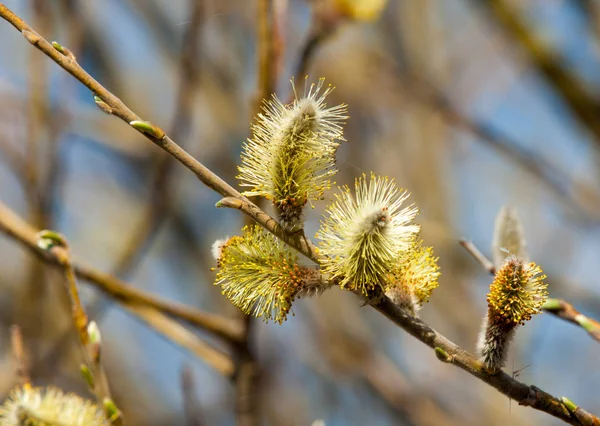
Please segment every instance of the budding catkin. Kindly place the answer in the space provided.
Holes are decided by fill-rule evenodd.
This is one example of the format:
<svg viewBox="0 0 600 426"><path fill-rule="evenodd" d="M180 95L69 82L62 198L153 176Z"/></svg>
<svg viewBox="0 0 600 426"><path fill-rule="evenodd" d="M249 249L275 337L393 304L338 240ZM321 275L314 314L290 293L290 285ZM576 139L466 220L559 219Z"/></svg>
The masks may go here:
<svg viewBox="0 0 600 426"><path fill-rule="evenodd" d="M483 323L478 340L477 351L481 360L489 370L500 370L504 365L508 344L514 333L516 327L522 325L540 311L543 304L547 297L546 285L543 281L545 277L540 267L532 262L526 263L520 258L511 255L498 271L492 284L487 298L488 304L488 314Z"/></svg>
<svg viewBox="0 0 600 426"><path fill-rule="evenodd" d="M335 167L335 154L343 137L342 124L346 118L346 105L327 107L325 100L333 88L329 87L322 91L323 83L322 79L316 84L311 85L307 93L300 97L296 94L295 99L291 105L284 105L275 95L271 101L265 101L262 113L258 115L257 122L252 126L253 136L243 144L238 178L241 182L241 186L250 188L243 195L264 197L272 201L282 226L288 230L295 231L302 228L302 211L308 201L321 199L325 190L330 187L330 179L337 171Z"/></svg>

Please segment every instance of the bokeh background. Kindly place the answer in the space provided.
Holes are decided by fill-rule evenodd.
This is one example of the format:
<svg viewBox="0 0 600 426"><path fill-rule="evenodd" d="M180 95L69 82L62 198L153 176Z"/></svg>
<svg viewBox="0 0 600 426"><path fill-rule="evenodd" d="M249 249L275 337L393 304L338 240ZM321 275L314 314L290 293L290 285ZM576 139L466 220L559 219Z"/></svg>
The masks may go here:
<svg viewBox="0 0 600 426"><path fill-rule="evenodd" d="M292 76L302 90L305 72L311 82L322 76L336 87L328 102L349 104L346 141L339 153L338 184L351 183L356 176L370 171L395 177L420 207L424 241L440 256L441 283L421 318L461 346L472 350L486 309L485 296L491 279L456 242L466 236L489 255L495 215L504 204L515 206L524 224L530 255L547 272L550 296L564 298L590 317L600 318L598 268L600 257L600 2L593 0L420 0L389 0L381 12L368 17L353 8L370 2L274 0L275 45L271 86L281 99L290 98ZM219 197L123 122L98 110L89 91L31 46L7 22L0 22L0 200L37 227L55 229L68 236L75 257L155 294L231 318L240 316L214 286L210 245L217 238L238 233L245 220L239 212L214 209ZM85 68L140 116L161 126L200 161L234 185L240 150L259 100L258 1L248 0L10 0L3 2L47 38L69 47ZM438 362L432 351L346 292L334 289L315 299L299 301L284 325L255 323L251 341L261 375L256 389L262 425L309 425L320 419L327 425L554 425L560 421L518 405L457 368ZM192 355L154 332L82 281L86 305L103 332L105 366L116 399L131 425L235 425L233 384ZM11 323L22 326L36 384L52 384L90 397L78 373L79 354L61 292L61 276L10 239L0 235L0 395L6 396L16 380L8 333ZM598 356L600 347L580 329L543 313L519 330L505 370L555 395L565 395L592 412L600 412ZM308 213L307 234L313 236L331 192ZM185 417L184 393L196 399L198 415ZM181 372L187 366L193 378L193 387L182 387ZM227 350L223 344L198 330L198 335Z"/></svg>

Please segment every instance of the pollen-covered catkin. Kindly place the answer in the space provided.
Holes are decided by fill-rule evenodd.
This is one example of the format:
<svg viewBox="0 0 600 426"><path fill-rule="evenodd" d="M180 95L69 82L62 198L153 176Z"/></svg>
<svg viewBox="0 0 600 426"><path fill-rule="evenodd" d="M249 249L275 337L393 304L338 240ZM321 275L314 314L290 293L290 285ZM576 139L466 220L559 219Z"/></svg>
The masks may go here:
<svg viewBox="0 0 600 426"><path fill-rule="evenodd" d="M230 238L226 243L221 244L220 255L217 261L219 267L214 285L221 285L222 292L231 302L245 313L281 323L286 320L295 299L316 294L327 288L328 284L323 282L320 275L314 269L299 265L296 252L274 236L258 226L248 226L243 229L243 235Z"/></svg>
<svg viewBox="0 0 600 426"><path fill-rule="evenodd" d="M513 335L516 327L523 324L541 311L542 306L547 297L547 286L543 281L546 277L539 266L532 262L526 263L520 258L511 255L498 271L492 284L487 298L488 304L488 313L483 322L477 345L477 352L481 360L489 370L495 371L500 369L504 366L508 344Z"/></svg>
<svg viewBox="0 0 600 426"><path fill-rule="evenodd" d="M338 281L341 287L367 294L377 288L385 290L391 274L395 273L399 265L406 262L415 243L420 227L412 222L419 210L413 205L403 205L410 194L397 187L395 181L386 177L378 177L372 174L369 179L364 175L355 181L355 194L347 187L342 188L341 193L336 195L336 200L328 209L317 235L320 240L320 250L324 257L321 266L322 271L333 279Z"/></svg>
<svg viewBox="0 0 600 426"><path fill-rule="evenodd" d="M423 247L422 242L418 241L414 246L403 263L399 263L396 271L391 275L386 288L386 295L395 303L400 306L414 317L424 304L428 302L434 289L438 287L438 279L440 275L438 263L437 265L438 258L433 256L433 249L430 247Z"/></svg>
<svg viewBox="0 0 600 426"><path fill-rule="evenodd" d="M263 112L258 115L257 121L252 127L253 136L243 144L242 159L238 177L242 187L250 187L243 195L264 197L272 201L282 226L289 231L296 231L302 228L302 212L305 205L311 200L319 200L330 186L330 179L337 171L335 167L335 155L343 136L342 124L346 118L346 105L327 107L325 100L331 91L331 86L322 91L324 80L322 79L316 84L312 84L302 97L298 97L297 92L293 104L285 105L275 96L270 100L264 102Z"/></svg>

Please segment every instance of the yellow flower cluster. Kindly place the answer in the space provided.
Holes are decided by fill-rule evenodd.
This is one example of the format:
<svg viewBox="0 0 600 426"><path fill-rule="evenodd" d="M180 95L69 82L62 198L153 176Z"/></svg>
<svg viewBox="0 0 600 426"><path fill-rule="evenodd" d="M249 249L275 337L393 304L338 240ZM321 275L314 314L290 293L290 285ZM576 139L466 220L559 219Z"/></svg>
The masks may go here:
<svg viewBox="0 0 600 426"><path fill-rule="evenodd" d="M320 249L325 258L321 264L322 271L332 279L338 281L341 286L368 296L373 290L380 289L384 291L394 288L415 296L419 304L425 303L436 286L439 273L437 263L437 259L433 257L431 248L423 248L418 238L420 227L413 222L419 210L413 205L403 205L409 195L406 191L399 189L394 180L386 177L379 177L372 174L369 179L364 175L355 181L355 194L347 187L341 188L341 193L336 195L336 202L329 207L317 236L321 240Z"/></svg>
<svg viewBox="0 0 600 426"><path fill-rule="evenodd" d="M497 322L501 322L508 326L522 325L534 315L541 312L541 308L547 297L547 286L543 281L546 277L539 266L532 262L526 264L519 258L512 256L507 259L504 264L498 271L492 284L487 298L490 317L494 318Z"/></svg>
<svg viewBox="0 0 600 426"><path fill-rule="evenodd" d="M397 286L401 286L414 296L418 308L428 302L434 289L438 287L438 279L440 275L438 263L437 265L438 258L434 257L432 247L423 247L419 242L415 248L411 251L405 263L401 265L397 273L393 282Z"/></svg>
<svg viewBox="0 0 600 426"><path fill-rule="evenodd" d="M245 313L281 322L285 320L296 298L321 292L334 283L373 300L390 291L411 314L427 301L438 284L439 269L431 248L423 247L419 238L420 226L413 222L419 211L413 204L406 204L409 194L398 187L393 179L372 174L356 179L353 192L347 185L336 196L336 201L328 207L317 236L320 240L320 270L298 266L296 253L274 236L257 227L245 227L242 236L216 242L213 248L219 269L216 280L224 295ZM244 144L239 176L242 186L251 187L244 195L264 197L272 201L281 225L287 231L296 232L302 229L302 210L308 201L322 198L335 171L335 155L343 134L342 124L346 117L346 105L327 107L325 100L332 88L323 89L323 79L318 84L310 86L303 96L296 95L292 104L284 105L276 97L266 102L256 124L252 126L253 136Z"/></svg>
<svg viewBox="0 0 600 426"><path fill-rule="evenodd" d="M296 253L286 245L275 237L258 226L248 226L243 229L243 235L232 237L222 246L218 263L220 269L217 274L215 284L221 286L222 292L233 304L241 309L244 313L273 320L280 323L286 319L294 300L300 295L306 279L311 276L307 270L298 265Z"/></svg>

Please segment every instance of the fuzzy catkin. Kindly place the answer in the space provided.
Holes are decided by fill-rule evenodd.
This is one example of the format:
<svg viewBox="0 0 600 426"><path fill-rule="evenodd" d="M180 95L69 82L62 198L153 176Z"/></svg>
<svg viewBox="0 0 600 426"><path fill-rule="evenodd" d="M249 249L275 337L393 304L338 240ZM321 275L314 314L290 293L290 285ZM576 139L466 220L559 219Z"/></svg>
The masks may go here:
<svg viewBox="0 0 600 426"><path fill-rule="evenodd" d="M27 385L12 391L9 397L0 408L0 426L109 426L110 422L105 416L103 410L90 401L85 400L74 394L67 394L58 389L51 387L45 388L33 388Z"/></svg>
<svg viewBox="0 0 600 426"><path fill-rule="evenodd" d="M532 262L526 263L522 259L511 255L498 270L492 283L487 297L488 305L488 314L483 323L477 346L477 351L481 361L492 371L500 370L504 365L508 345L517 327L523 324L541 311L543 304L547 297L547 286L543 281L545 277L540 267Z"/></svg>
<svg viewBox="0 0 600 426"><path fill-rule="evenodd" d="M504 323L495 322L490 316L486 316L483 321L482 327L480 331L476 350L481 362L483 362L488 370L495 371L500 370L505 364L509 345L515 334L515 330L516 326L510 326Z"/></svg>
<svg viewBox="0 0 600 426"><path fill-rule="evenodd" d="M290 312L293 303L297 298L319 294L331 285L323 281L318 271L298 264L298 257L296 252L274 236L258 226L248 226L243 229L243 235L233 237L224 243L220 239L217 262L218 268L215 284L220 286L224 295L236 306L247 314L282 323Z"/></svg>
<svg viewBox="0 0 600 426"><path fill-rule="evenodd" d="M397 187L394 180L372 174L369 178L365 175L355 180L354 195L346 185L336 197L336 202L329 206L317 235L320 240L320 251L325 256L321 264L322 271L338 281L341 287L367 295L377 289L385 290L388 282L399 266L407 261L416 242L420 227L412 222L419 210L413 205L404 206L409 193Z"/></svg>
<svg viewBox="0 0 600 426"><path fill-rule="evenodd" d="M346 105L327 107L325 100L333 88L329 87L322 91L323 83L322 79L299 98L294 88L295 100L291 105L285 105L275 96L264 104L262 113L258 115L256 124L252 126L253 136L242 145L242 163L237 177L241 182L241 186L250 188L243 195L264 197L272 201L281 225L288 231L297 231L303 227L302 211L309 201L322 199L325 190L330 188L330 179L337 171L335 167L335 155L343 136L342 124L346 118Z"/></svg>

